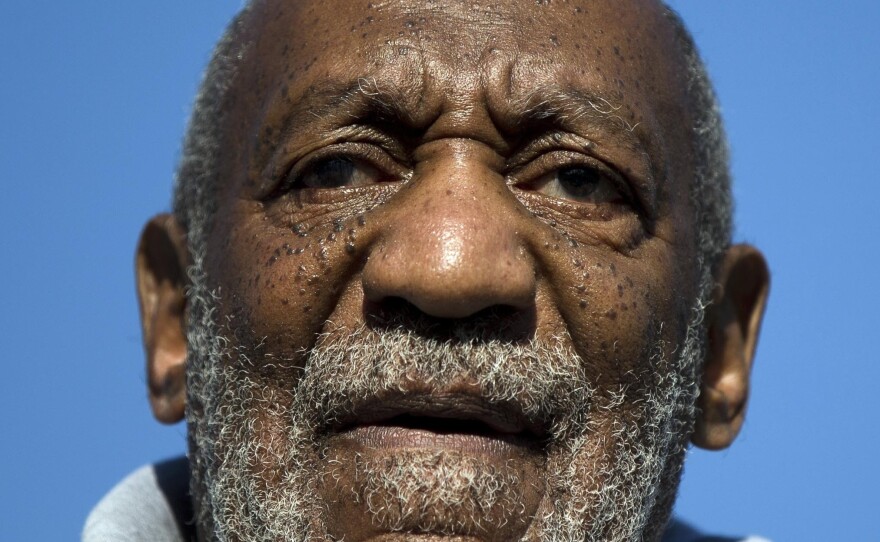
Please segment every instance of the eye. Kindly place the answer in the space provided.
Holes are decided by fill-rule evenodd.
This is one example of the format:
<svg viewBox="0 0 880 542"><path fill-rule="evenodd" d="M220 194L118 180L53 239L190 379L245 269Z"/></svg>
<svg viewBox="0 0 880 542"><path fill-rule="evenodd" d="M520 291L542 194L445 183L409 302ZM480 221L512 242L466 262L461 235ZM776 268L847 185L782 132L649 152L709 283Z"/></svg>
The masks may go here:
<svg viewBox="0 0 880 542"><path fill-rule="evenodd" d="M610 174L593 167L582 165L572 165L557 169L540 177L534 185L534 190L549 196L578 202L599 203L610 203L622 201L623 197L617 188L615 181L609 178Z"/></svg>
<svg viewBox="0 0 880 542"><path fill-rule="evenodd" d="M289 180L290 188L301 188L330 189L348 187L357 187L366 186L384 180L381 172L375 167L361 160L356 160L348 156L338 155L321 158L307 165L303 171L291 173Z"/></svg>

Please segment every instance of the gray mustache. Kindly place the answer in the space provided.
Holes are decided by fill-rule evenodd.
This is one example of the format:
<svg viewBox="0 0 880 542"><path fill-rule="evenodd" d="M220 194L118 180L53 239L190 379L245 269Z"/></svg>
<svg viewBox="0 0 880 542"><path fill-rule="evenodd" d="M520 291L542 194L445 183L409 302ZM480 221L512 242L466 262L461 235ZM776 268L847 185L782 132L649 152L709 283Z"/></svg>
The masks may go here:
<svg viewBox="0 0 880 542"><path fill-rule="evenodd" d="M491 324L460 327L441 337L433 336L409 323L370 327L364 325L353 331L339 330L325 333L307 354L303 375L297 387L300 405L310 405L308 416L314 428L327 429L365 405L415 395L426 396L464 393L500 410L520 416L530 425L547 427L553 437L566 429L562 420L570 420L572 412L585 412L594 392L586 375L581 361L566 339L512 341L499 339Z"/></svg>

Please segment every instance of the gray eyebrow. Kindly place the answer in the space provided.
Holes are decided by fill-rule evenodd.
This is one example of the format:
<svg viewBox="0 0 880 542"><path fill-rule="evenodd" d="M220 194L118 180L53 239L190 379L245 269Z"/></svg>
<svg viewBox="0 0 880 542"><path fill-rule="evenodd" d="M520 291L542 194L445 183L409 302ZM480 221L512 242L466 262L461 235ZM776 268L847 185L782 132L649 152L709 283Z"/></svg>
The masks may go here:
<svg viewBox="0 0 880 542"><path fill-rule="evenodd" d="M638 128L639 123L633 125L617 112L623 107L615 104L612 100L598 92L579 89L573 89L569 90L556 87L539 87L516 101L515 105L523 112L525 117L532 120L540 120L555 119L566 124L579 122L586 118L592 121L600 120L613 121L617 128L623 128L629 132L633 132Z"/></svg>
<svg viewBox="0 0 880 542"><path fill-rule="evenodd" d="M547 85L532 89L524 95L511 98L506 108L508 113L495 119L507 118L514 123L507 126L517 131L528 130L530 125L541 123L551 123L563 128L575 128L587 124L602 131L605 135L632 149L649 155L654 143L649 130L637 123L632 125L619 111L624 107L614 103L613 98L589 89L568 89L554 85ZM408 106L420 100L404 87L391 84L382 84L375 77L364 76L356 79L324 80L308 88L301 99L296 102L286 116L282 131L297 129L289 122L309 115L319 118L338 115L359 117L366 114L393 123L407 123Z"/></svg>
<svg viewBox="0 0 880 542"><path fill-rule="evenodd" d="M313 86L307 89L304 97L295 104L291 110L291 119L303 114L310 114L317 117L322 117L334 114L344 105L351 105L353 110L362 109L369 104L372 111L384 117L396 118L401 116L400 104L407 100L402 91L394 86L390 89L380 88L374 77L362 77L352 81L323 81L319 89Z"/></svg>
<svg viewBox="0 0 880 542"><path fill-rule="evenodd" d="M568 89L555 86L544 86L532 90L527 94L513 102L514 107L520 112L526 122L544 122L556 124L563 128L578 131L586 125L599 129L604 135L633 150L645 154L649 159L653 156L659 160L660 153L656 134L651 133L654 127L650 119L646 123L640 122L633 124L622 114L623 105L616 105L613 98L602 93L587 89Z"/></svg>

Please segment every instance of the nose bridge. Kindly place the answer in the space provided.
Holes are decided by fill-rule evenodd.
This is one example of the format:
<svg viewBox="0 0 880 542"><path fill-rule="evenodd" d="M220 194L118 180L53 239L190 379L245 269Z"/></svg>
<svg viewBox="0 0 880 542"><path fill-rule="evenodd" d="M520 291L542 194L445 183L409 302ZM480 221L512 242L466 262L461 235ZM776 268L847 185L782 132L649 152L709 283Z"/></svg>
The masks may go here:
<svg viewBox="0 0 880 542"><path fill-rule="evenodd" d="M518 204L488 159L480 159L481 153L461 147L447 150L420 162L413 178L388 211L380 240L371 253L364 269L363 285L366 298L371 301L381 301L388 298L403 298L431 316L446 318L463 318L492 306L501 305L523 309L534 303L535 281L533 266L517 231Z"/></svg>

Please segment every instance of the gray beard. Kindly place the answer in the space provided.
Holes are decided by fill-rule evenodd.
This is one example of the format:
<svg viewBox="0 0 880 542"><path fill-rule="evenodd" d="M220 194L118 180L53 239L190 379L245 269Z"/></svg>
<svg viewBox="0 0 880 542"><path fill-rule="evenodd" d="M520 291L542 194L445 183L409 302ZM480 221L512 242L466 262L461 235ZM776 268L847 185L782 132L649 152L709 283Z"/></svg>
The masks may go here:
<svg viewBox="0 0 880 542"><path fill-rule="evenodd" d="M214 322L216 298L207 290L198 262L191 276L187 414L197 522L203 540L232 541L330 541L318 488L336 476L334 464L323 459L321 432L337 417L346 414L357 399L406 390L405 382L423 382L436 387L465 378L477 383L488 403L514 403L528 416L553 420L545 470L544 498L523 540L558 542L659 540L669 518L693 421L697 386L696 369L703 358L702 304L695 304L684 341L672 362L666 359L663 341L657 338L643 355L647 383L639 389L597 390L568 336L522 343L498 340L489 327L458 330L454 340L434 340L415 330L410 322L389 322L380 329L367 328L323 335L305 356L304 368L294 390L276 390L253 376L260 365L300 365L303 361L275 359L235 345L235 330L223 329ZM380 460L357 461L353 499L364 504L374 524L392 532L461 533L456 518L469 517L482 529L492 531L495 519L517 511L523 481L503 467L492 468L476 458L445 451L416 450ZM427 522L419 510L437 510Z"/></svg>

